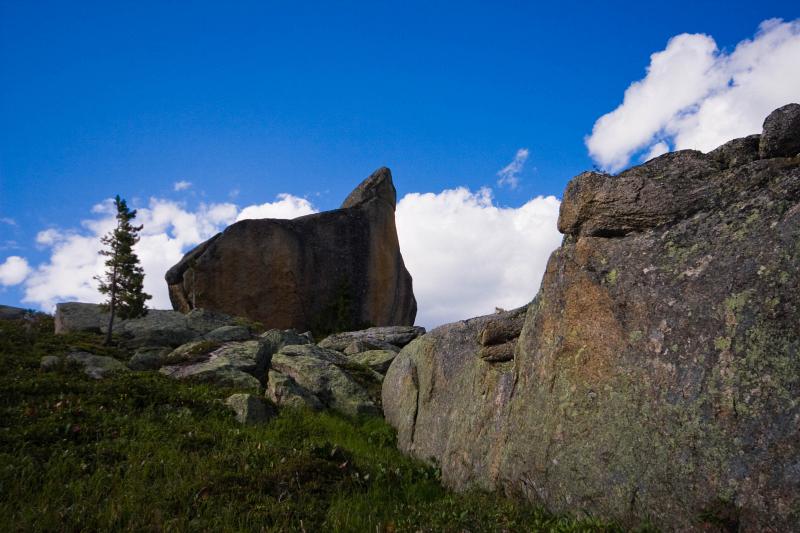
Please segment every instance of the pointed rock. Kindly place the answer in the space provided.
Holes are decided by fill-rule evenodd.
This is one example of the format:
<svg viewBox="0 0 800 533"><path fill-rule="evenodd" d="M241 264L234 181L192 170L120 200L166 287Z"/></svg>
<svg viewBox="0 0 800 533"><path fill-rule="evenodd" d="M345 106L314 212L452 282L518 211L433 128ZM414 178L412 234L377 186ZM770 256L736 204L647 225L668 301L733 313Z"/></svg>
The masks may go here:
<svg viewBox="0 0 800 533"><path fill-rule="evenodd" d="M188 253L166 275L173 307L184 313L200 307L258 321L268 328L307 330L322 334L372 325L412 325L417 311L411 277L405 267L398 243L394 214L396 194L389 169L382 167L361 183L347 198L340 209L306 216L291 220L263 219L237 222Z"/></svg>

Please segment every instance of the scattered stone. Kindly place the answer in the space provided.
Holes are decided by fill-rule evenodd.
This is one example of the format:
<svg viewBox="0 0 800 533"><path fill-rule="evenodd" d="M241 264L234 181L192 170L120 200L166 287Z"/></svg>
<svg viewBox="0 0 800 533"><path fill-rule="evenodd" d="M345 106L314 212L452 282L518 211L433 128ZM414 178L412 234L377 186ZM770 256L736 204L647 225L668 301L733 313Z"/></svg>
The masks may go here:
<svg viewBox="0 0 800 533"><path fill-rule="evenodd" d="M300 335L294 330L290 329L284 330L272 329L263 333L259 338L264 344L268 345L272 353L280 351L284 346L310 344L313 340L304 334Z"/></svg>
<svg viewBox="0 0 800 533"><path fill-rule="evenodd" d="M258 321L270 328L322 331L365 324L412 324L416 313L411 278L403 263L395 226L395 191L390 171L383 167L361 183L337 210L310 215L290 220L264 219L239 221L192 250L165 275L174 309L187 312L196 307L205 307ZM343 315L343 303L348 304Z"/></svg>
<svg viewBox="0 0 800 533"><path fill-rule="evenodd" d="M365 339L357 339L348 344L343 351L344 354L351 355L368 351L375 350L391 351L399 354L400 348L394 345L375 339L363 338Z"/></svg>
<svg viewBox="0 0 800 533"><path fill-rule="evenodd" d="M228 360L216 358L194 364L167 366L162 367L159 372L168 377L175 379L199 382L240 389L254 392L258 392L261 386L260 381L253 376L232 366Z"/></svg>
<svg viewBox="0 0 800 533"><path fill-rule="evenodd" d="M221 342L219 343L238 341L245 341L251 339L252 336L248 327L240 326L222 326L208 333L203 337L207 340Z"/></svg>
<svg viewBox="0 0 800 533"><path fill-rule="evenodd" d="M374 327L362 330L339 333L328 336L318 344L320 347L343 351L354 341L360 341L374 343L375 346L381 345L390 344L401 348L412 341L425 333L425 328L418 326L386 326L384 327Z"/></svg>
<svg viewBox="0 0 800 533"><path fill-rule="evenodd" d="M208 340L194 340L186 343L172 350L162 361L162 365L173 365L193 362L207 359L208 354L219 348L222 344L219 342Z"/></svg>
<svg viewBox="0 0 800 533"><path fill-rule="evenodd" d="M62 364L62 360L59 356L43 356L40 363L40 370L44 372L48 372L56 370L60 368Z"/></svg>
<svg viewBox="0 0 800 533"><path fill-rule="evenodd" d="M282 347L279 353L289 357L295 357L302 356L314 358L329 362L335 364L342 364L347 362L347 358L339 352L327 349L311 344L303 345L290 345Z"/></svg>
<svg viewBox="0 0 800 533"><path fill-rule="evenodd" d="M325 406L347 415L354 416L361 414L378 414L379 410L364 389L351 377L335 364L320 358L303 355L289 355L279 352L272 357L272 369L293 379L295 383L314 394Z"/></svg>
<svg viewBox="0 0 800 533"><path fill-rule="evenodd" d="M238 393L232 395L226 399L225 404L235 413L236 419L239 423L249 425L262 424L267 422L274 417L276 413L265 401L258 397L248 393Z"/></svg>
<svg viewBox="0 0 800 533"><path fill-rule="evenodd" d="M309 408L313 410L321 410L324 406L316 396L311 392L297 384L293 379L277 371L269 370L266 391L267 397L277 405L294 408Z"/></svg>
<svg viewBox="0 0 800 533"><path fill-rule="evenodd" d="M257 391L266 375L270 356L269 347L258 341L251 341L227 343L197 360L193 360L187 364L176 364L164 366L160 369L161 373L175 379L189 380L205 382Z"/></svg>
<svg viewBox="0 0 800 533"><path fill-rule="evenodd" d="M397 357L398 352L391 350L369 350L352 355L347 358L351 361L368 367L381 375L385 374L392 362Z"/></svg>
<svg viewBox="0 0 800 533"><path fill-rule="evenodd" d="M94 379L104 379L114 374L130 371L125 364L111 357L94 355L86 352L75 352L67 355L66 360L68 364L78 366L88 376Z"/></svg>
<svg viewBox="0 0 800 533"><path fill-rule="evenodd" d="M171 351L168 347L142 347L137 350L128 362L128 368L137 371L156 370L166 363L167 358Z"/></svg>

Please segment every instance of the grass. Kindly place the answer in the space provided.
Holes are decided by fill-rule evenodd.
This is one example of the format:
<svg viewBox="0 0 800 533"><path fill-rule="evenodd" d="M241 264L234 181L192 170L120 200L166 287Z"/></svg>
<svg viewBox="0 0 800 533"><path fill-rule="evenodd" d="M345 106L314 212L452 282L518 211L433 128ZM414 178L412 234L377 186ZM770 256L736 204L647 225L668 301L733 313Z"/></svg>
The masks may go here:
<svg viewBox="0 0 800 533"><path fill-rule="evenodd" d="M285 410L266 426L240 426L221 402L232 390L176 382L152 372L134 372L97 382L70 368L45 374L38 370L42 355L62 355L76 348L124 359L124 351L99 346L101 337L88 334L63 336L52 335L52 319L41 315L33 321L0 321L0 522L0 531L78 530L285 531L611 531L617 528L594 520L578 520L551 515L536 507L482 492L456 494L443 489L436 469L402 455L396 450L394 431L380 418L352 420L329 413Z"/></svg>

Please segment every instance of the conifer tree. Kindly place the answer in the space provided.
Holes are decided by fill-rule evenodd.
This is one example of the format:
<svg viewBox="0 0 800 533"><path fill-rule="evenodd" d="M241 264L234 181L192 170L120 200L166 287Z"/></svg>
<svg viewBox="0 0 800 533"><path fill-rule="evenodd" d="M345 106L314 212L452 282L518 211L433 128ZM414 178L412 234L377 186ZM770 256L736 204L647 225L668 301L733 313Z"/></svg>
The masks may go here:
<svg viewBox="0 0 800 533"><path fill-rule="evenodd" d="M136 216L136 210L129 210L125 200L116 195L114 203L117 211L116 217L117 227L100 240L107 248L98 252L107 258L105 265L107 269L104 275L94 277L99 283L99 291L109 297L104 304L110 313L105 343L110 345L114 320L117 315L122 319L134 318L144 316L147 312L146 301L152 297L143 291L143 283L144 273L133 247L139 240L138 233L143 226L134 226L130 223Z"/></svg>

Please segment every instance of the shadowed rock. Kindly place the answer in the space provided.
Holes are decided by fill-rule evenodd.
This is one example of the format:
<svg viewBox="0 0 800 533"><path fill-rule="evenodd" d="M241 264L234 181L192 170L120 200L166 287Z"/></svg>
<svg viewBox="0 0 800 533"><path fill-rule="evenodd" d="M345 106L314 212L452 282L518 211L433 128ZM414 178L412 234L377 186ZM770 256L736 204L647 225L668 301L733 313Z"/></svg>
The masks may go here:
<svg viewBox="0 0 800 533"><path fill-rule="evenodd" d="M348 197L339 209L288 220L260 219L237 222L191 251L165 275L174 309L187 312L196 307L202 307L256 320L271 328L325 331L352 329L365 325L412 325L417 311L411 277L405 268L398 244L394 215L396 195L389 169L381 168L359 185Z"/></svg>

